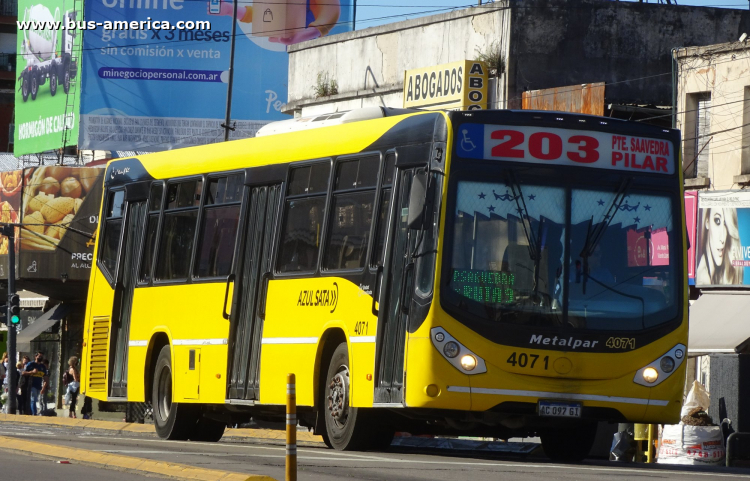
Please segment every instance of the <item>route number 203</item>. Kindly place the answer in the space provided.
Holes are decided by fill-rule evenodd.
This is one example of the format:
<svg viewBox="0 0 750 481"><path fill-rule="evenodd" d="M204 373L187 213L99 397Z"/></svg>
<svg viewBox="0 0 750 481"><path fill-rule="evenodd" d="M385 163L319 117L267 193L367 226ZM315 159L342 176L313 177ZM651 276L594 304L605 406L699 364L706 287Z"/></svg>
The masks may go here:
<svg viewBox="0 0 750 481"><path fill-rule="evenodd" d="M529 136L527 145L528 153L533 157L540 160L555 160L562 158L564 149L563 140L559 135L549 132L535 132ZM500 144L493 146L491 152L492 157L515 158L525 158L524 148L519 148L526 140L524 132L514 130L502 129L491 132L491 139L502 140ZM568 146L566 156L569 160L579 163L593 163L599 160L600 155L598 150L599 142L595 137L581 135L573 135L567 139Z"/></svg>
<svg viewBox="0 0 750 481"><path fill-rule="evenodd" d="M536 363L540 360L540 356L536 354L519 353L513 352L507 360L506 362L514 367L518 366L522 368L535 368ZM549 356L544 356L541 360L540 365L544 370L548 370L549 360Z"/></svg>

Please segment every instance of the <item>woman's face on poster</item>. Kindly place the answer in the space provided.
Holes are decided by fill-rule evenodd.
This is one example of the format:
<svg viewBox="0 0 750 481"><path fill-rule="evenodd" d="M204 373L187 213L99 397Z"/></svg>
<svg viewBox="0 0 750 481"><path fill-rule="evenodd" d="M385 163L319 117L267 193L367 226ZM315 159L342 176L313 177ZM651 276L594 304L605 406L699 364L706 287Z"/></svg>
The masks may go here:
<svg viewBox="0 0 750 481"><path fill-rule="evenodd" d="M722 209L711 210L711 211L707 221L706 229L708 230L709 248L713 261L716 266L721 266L723 261L723 257L727 236L727 230L725 222L724 210Z"/></svg>

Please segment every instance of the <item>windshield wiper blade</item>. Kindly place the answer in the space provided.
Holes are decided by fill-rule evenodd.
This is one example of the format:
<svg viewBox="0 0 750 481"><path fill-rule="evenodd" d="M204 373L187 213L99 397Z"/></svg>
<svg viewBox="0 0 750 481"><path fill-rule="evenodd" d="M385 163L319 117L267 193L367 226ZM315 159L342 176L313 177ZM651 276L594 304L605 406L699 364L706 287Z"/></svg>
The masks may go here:
<svg viewBox="0 0 750 481"><path fill-rule="evenodd" d="M582 292L585 296L588 273L588 258L594 251L598 244L601 240L605 231L609 227L627 195L626 193L633 178L627 177L622 180L608 209L604 217L603 222L598 223L592 231L593 221L593 216L590 218L587 230L586 240L580 255L583 260L583 275Z"/></svg>
<svg viewBox="0 0 750 481"><path fill-rule="evenodd" d="M512 171L509 172L507 181L511 189L514 200L516 203L526 239L527 239L530 258L536 263L538 260L538 248L536 241L529 219L528 211L521 189L520 184L518 184Z"/></svg>

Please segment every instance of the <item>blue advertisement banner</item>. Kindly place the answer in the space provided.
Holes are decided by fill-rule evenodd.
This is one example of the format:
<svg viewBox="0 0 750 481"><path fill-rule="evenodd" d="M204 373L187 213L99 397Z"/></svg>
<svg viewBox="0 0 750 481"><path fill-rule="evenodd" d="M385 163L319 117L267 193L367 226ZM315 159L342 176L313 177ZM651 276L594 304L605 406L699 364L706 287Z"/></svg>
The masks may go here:
<svg viewBox="0 0 750 481"><path fill-rule="evenodd" d="M79 145L81 149L156 151L215 142L223 139L230 57L233 3L221 0L88 0L85 5L84 41ZM230 138L252 137L268 121L288 119L280 110L287 99L288 45L336 33L350 31L353 9L349 0L264 0L254 2L239 0L238 5L231 116L235 129Z"/></svg>
<svg viewBox="0 0 750 481"><path fill-rule="evenodd" d="M750 286L750 192L739 191L698 192L698 207L696 227L697 237L695 252L696 265L695 272L695 285L699 287L722 286L731 285L735 287Z"/></svg>

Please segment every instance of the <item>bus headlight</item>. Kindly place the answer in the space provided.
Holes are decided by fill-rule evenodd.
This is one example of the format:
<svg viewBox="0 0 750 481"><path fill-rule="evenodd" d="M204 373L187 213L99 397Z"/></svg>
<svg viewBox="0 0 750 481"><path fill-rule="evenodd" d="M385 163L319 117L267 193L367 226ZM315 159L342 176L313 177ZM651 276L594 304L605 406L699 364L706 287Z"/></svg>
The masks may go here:
<svg viewBox="0 0 750 481"><path fill-rule="evenodd" d="M663 372L667 373L671 373L674 369L675 365L675 362L673 358L669 356L666 356L662 358L660 362L660 366Z"/></svg>
<svg viewBox="0 0 750 481"><path fill-rule="evenodd" d="M476 366L477 363L475 358L473 356L469 355L464 355L461 359L461 364L464 369L468 371L472 371Z"/></svg>
<svg viewBox="0 0 750 481"><path fill-rule="evenodd" d="M433 345L442 356L447 361L462 373L474 375L487 372L485 361L456 339L441 327L435 327L430 330L430 337Z"/></svg>
<svg viewBox="0 0 750 481"><path fill-rule="evenodd" d="M444 344L443 351L446 357L451 358L455 358L458 354L460 349L457 343L453 341L450 341Z"/></svg>
<svg viewBox="0 0 750 481"><path fill-rule="evenodd" d="M634 383L649 387L653 387L659 384L665 380L679 368L685 359L686 346L682 344L678 344L657 359L640 369L636 373L633 380Z"/></svg>
<svg viewBox="0 0 750 481"><path fill-rule="evenodd" d="M658 377L658 373L657 370L652 367L649 367L644 370L642 375L644 380L649 383L652 383L656 381Z"/></svg>

